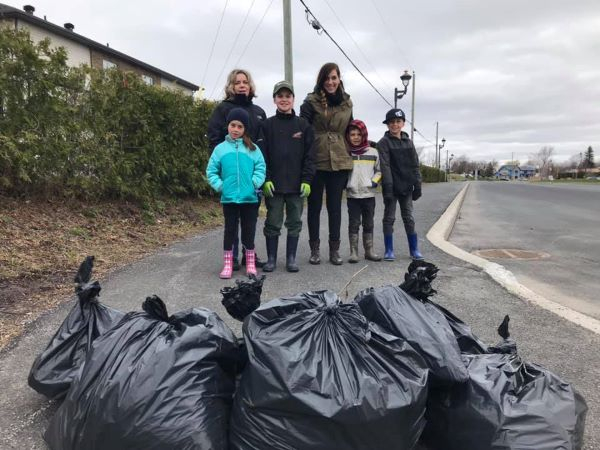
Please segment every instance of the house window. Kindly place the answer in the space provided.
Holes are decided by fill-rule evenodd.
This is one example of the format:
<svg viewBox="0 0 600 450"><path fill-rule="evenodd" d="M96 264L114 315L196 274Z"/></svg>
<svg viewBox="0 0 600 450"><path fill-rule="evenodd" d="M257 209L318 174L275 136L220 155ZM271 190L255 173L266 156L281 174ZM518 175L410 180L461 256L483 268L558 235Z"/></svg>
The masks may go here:
<svg viewBox="0 0 600 450"><path fill-rule="evenodd" d="M151 76L147 75L142 75L142 80L148 85L154 85L154 80Z"/></svg>
<svg viewBox="0 0 600 450"><path fill-rule="evenodd" d="M103 60L103 69L109 69L116 68L117 66L116 64L112 62L107 60Z"/></svg>

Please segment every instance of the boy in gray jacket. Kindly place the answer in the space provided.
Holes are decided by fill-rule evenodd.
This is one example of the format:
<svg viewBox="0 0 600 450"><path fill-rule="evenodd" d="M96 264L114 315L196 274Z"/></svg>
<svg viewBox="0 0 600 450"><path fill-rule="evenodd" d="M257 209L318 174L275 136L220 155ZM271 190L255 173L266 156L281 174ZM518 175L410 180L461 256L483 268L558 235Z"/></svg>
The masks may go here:
<svg viewBox="0 0 600 450"><path fill-rule="evenodd" d="M358 262L358 234L362 218L363 232L363 242L365 253L365 259L378 262L382 258L373 251L373 238L375 203L375 190L381 178L378 150L369 146L368 132L365 124L359 120L352 120L348 126L345 135L349 152L353 161L353 168L347 184L347 203L349 219L349 237L351 254L348 260L352 264Z"/></svg>

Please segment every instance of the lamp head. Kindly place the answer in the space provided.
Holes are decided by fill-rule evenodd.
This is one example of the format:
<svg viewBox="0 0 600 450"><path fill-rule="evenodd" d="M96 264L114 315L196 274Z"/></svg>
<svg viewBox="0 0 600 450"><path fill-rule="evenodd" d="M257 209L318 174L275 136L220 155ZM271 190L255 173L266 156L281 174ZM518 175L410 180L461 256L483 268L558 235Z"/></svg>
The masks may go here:
<svg viewBox="0 0 600 450"><path fill-rule="evenodd" d="M412 77L408 72L406 69L403 74L403 75L400 76L400 78L404 87L407 88Z"/></svg>

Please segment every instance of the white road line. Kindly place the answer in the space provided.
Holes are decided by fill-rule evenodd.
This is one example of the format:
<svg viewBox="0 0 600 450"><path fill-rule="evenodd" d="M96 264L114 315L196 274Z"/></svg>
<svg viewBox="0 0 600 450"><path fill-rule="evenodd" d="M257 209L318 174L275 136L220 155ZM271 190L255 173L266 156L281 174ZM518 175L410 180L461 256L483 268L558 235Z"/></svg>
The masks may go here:
<svg viewBox="0 0 600 450"><path fill-rule="evenodd" d="M467 252L451 243L447 240L451 233L470 184L468 181L466 186L462 189L439 219L431 228L427 234L427 239L434 245L448 254L479 267L493 279L510 292L524 300L532 303L554 313L559 316L600 335L600 321L567 307L550 300L536 293L519 283L513 274L503 266Z"/></svg>

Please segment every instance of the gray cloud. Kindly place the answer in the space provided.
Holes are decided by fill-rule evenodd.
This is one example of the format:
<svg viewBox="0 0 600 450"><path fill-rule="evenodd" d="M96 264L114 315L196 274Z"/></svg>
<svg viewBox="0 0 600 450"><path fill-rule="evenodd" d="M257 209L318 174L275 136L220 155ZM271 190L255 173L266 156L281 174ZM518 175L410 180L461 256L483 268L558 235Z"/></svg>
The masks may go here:
<svg viewBox="0 0 600 450"><path fill-rule="evenodd" d="M416 72L416 127L428 140L416 135L415 144L425 147L423 159L431 158L434 152L435 122L439 122L440 135L446 138L448 152L480 160L509 160L514 153L521 161L544 145L554 145L558 159L566 160L591 145L600 148L600 5L597 0L580 0L567 4L557 0L486 2L471 0L448 2L425 0L410 5L392 0L305 0L316 16L389 102L393 103L393 87L401 85L399 77L405 68ZM258 103L272 113L271 85L283 78L282 6L280 1L256 0L238 41L234 42L252 0L230 0L211 62L207 66L210 50L226 0L215 0L166 2L157 0L139 1L35 0L36 13L55 23L73 22L80 33L198 84L204 79L207 94L220 98L225 75L236 63L252 72L258 84ZM372 139L378 139L386 129L381 122L389 106L362 78L326 36L317 34L305 21L304 10L299 1L292 0L293 20L294 72L298 107L305 94L312 89L318 69L324 62L333 61L340 63L345 84L355 103L355 116L366 121ZM269 10L247 50L241 53L270 3ZM410 87L409 94L398 103L410 115Z"/></svg>

